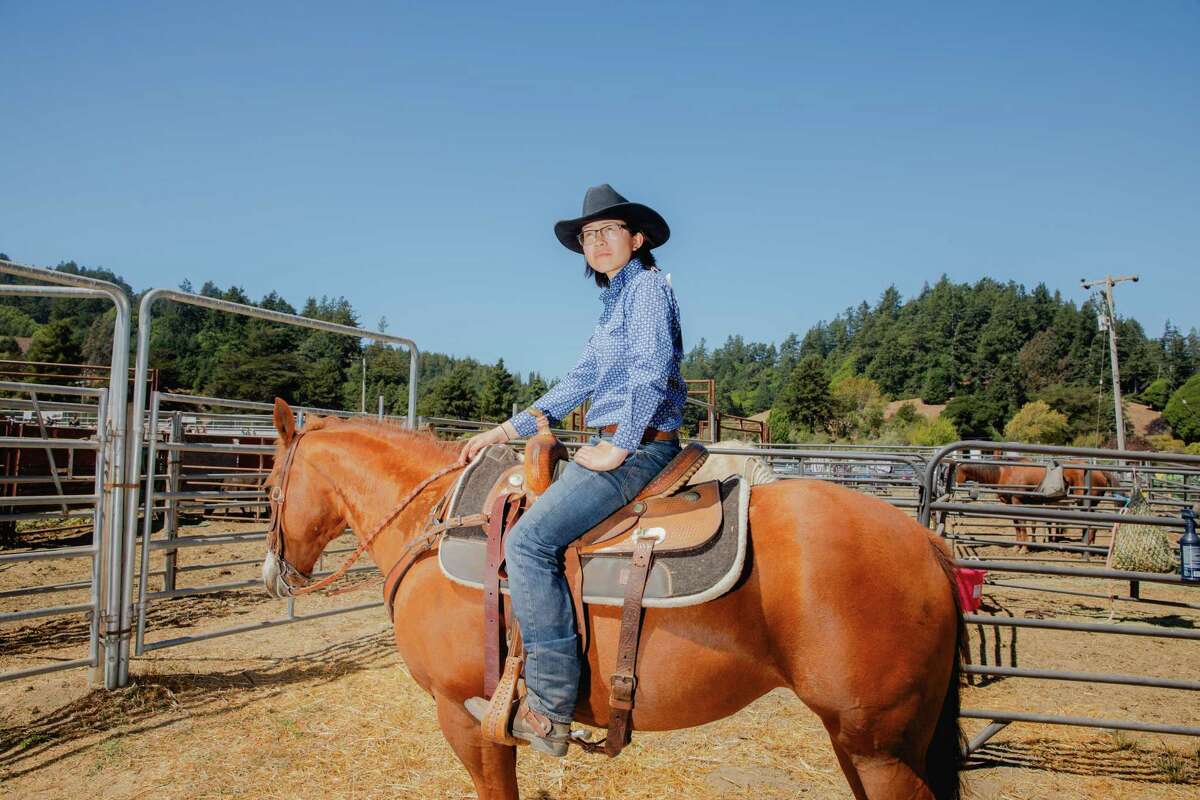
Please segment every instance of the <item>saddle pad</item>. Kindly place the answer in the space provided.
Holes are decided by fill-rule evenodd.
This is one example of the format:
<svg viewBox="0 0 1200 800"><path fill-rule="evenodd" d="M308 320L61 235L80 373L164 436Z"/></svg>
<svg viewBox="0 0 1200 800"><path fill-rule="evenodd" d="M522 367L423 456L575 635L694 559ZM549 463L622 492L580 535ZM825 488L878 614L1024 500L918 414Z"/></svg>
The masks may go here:
<svg viewBox="0 0 1200 800"><path fill-rule="evenodd" d="M748 509L751 488L742 476L733 476L719 484L723 516L720 531L701 548L678 553L666 552L655 554L643 602L645 607L679 607L699 604L716 598L730 590L741 576L748 546ZM454 582L481 590L485 563L486 540L468 529L444 536L439 546L438 561L444 575ZM624 598L624 584L629 568L629 559L583 553L582 557L584 602L601 605L622 606ZM502 591L507 592L507 582L502 580Z"/></svg>
<svg viewBox="0 0 1200 800"><path fill-rule="evenodd" d="M518 456L512 449L502 444L486 447L460 474L452 489L446 513L447 517L475 514L483 511L486 498L505 471L520 463ZM481 525L456 531L462 534L486 539L486 532Z"/></svg>

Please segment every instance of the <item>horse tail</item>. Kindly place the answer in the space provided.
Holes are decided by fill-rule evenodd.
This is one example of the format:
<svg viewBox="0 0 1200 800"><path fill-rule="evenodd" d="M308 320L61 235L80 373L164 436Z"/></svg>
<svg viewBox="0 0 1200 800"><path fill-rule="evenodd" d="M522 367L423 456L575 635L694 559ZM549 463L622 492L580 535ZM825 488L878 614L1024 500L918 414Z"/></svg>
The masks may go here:
<svg viewBox="0 0 1200 800"><path fill-rule="evenodd" d="M967 656L969 643L958 594L952 558L932 536L931 543L935 556L949 583L955 611L956 634L952 668L946 692L926 755L925 778L928 786L936 800L958 800L962 797L961 772L963 766L966 741L960 725L962 666Z"/></svg>

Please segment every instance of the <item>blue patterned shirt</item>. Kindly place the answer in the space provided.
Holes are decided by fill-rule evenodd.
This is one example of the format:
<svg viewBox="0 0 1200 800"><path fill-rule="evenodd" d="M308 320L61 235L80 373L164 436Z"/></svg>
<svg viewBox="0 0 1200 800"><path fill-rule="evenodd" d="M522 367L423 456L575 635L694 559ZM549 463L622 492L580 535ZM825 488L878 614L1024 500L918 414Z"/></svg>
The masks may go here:
<svg viewBox="0 0 1200 800"><path fill-rule="evenodd" d="M586 426L595 428L617 424L613 445L631 451L638 449L646 427L672 431L681 425L686 389L679 367L683 354L679 311L671 285L657 268L644 269L639 259L631 259L600 295L603 311L578 363L566 376L532 404L554 421L560 420L590 395L592 401L586 417ZM510 419L520 436L530 437L537 431L534 417L525 410Z"/></svg>

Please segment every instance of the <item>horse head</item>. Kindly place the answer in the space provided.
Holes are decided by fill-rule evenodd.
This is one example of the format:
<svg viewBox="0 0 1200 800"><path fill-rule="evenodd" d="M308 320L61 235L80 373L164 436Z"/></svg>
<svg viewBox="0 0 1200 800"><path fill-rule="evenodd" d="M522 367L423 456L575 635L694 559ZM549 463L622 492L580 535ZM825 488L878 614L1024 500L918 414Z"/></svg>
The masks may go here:
<svg viewBox="0 0 1200 800"><path fill-rule="evenodd" d="M271 511L267 553L264 560L262 574L267 593L274 597L287 597L312 581L311 572L325 546L343 531L347 524L337 491L332 483L321 475L312 452L317 441L310 433L323 427L324 419L316 418L308 421L303 429L297 430L292 409L284 400L276 397L273 418L278 437L273 468L264 485L268 495Z"/></svg>

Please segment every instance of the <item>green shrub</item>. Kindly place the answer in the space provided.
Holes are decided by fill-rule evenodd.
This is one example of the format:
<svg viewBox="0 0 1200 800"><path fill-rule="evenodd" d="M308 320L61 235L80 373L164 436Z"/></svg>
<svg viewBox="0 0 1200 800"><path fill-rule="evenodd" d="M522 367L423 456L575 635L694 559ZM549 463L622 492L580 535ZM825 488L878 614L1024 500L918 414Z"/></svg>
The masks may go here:
<svg viewBox="0 0 1200 800"><path fill-rule="evenodd" d="M1037 400L1024 405L1005 426L1004 433L1005 440L1032 443L1057 445L1064 444L1070 439L1070 427L1066 415L1051 408L1045 401Z"/></svg>
<svg viewBox="0 0 1200 800"><path fill-rule="evenodd" d="M1164 411L1164 417L1177 436L1189 443L1200 441L1200 372L1190 378L1172 394Z"/></svg>
<svg viewBox="0 0 1200 800"><path fill-rule="evenodd" d="M1147 438L1154 450L1164 452L1180 453L1184 451L1187 445L1181 440L1175 438L1168 434L1152 435Z"/></svg>
<svg viewBox="0 0 1200 800"><path fill-rule="evenodd" d="M1157 411L1162 411L1165 407L1170 397L1170 382L1165 378L1159 378L1150 383L1145 390L1135 398Z"/></svg>
<svg viewBox="0 0 1200 800"><path fill-rule="evenodd" d="M968 395L954 398L947 405L943 412L964 439L991 439L995 437L999 428L1003 424L1008 412L1006 404L996 399L981 395Z"/></svg>
<svg viewBox="0 0 1200 800"><path fill-rule="evenodd" d="M958 441L960 437L953 423L948 419L940 415L934 420L922 420L916 424L909 430L908 439L909 444L919 446L938 446Z"/></svg>
<svg viewBox="0 0 1200 800"><path fill-rule="evenodd" d="M916 409L915 404L911 402L907 402L900 405L890 420L891 425L898 428L906 428L916 423L921 418Z"/></svg>

